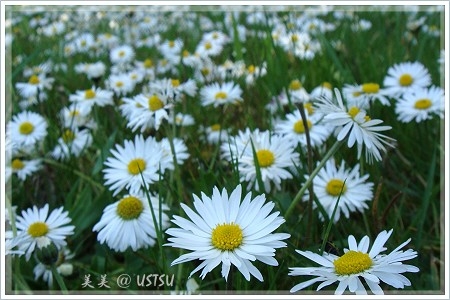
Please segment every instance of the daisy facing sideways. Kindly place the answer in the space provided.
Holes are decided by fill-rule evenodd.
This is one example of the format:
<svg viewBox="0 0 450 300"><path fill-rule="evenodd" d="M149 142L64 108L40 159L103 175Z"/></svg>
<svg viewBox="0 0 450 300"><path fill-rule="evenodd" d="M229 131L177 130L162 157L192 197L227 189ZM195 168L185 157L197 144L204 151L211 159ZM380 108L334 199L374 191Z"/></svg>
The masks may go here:
<svg viewBox="0 0 450 300"><path fill-rule="evenodd" d="M365 149L366 162L372 163L374 157L378 162L382 159L380 151L386 152L386 146L393 147L394 139L379 132L383 131L390 130L392 126L379 126L383 121L379 119L371 119L364 110L357 106L347 107L344 103L340 91L334 88L337 104L327 98L321 98L317 100L317 111L325 116L323 122L331 125L335 127L335 132L338 142L347 139L347 147L352 148L356 142L358 159L361 157L363 146Z"/></svg>
<svg viewBox="0 0 450 300"><path fill-rule="evenodd" d="M290 268L289 276L313 276L314 278L295 285L290 291L293 293L303 289L317 282L322 282L317 288L317 291L336 282L339 282L335 294L343 294L347 288L353 293L358 294L367 294L367 289L361 278L364 278L365 285L375 294L385 294L379 284L383 282L395 288L403 288L412 284L402 273L409 272L419 272L419 268L411 265L403 264L403 261L412 259L417 256L417 252L410 249L403 251L399 250L409 243L410 239L403 243L388 254L380 254L388 249L384 246L394 230L384 231L379 233L369 251L370 240L368 236L364 236L358 245L353 235L348 236L349 249L344 249L344 254L340 257L330 253L325 253L321 255L308 251L302 251L296 250L299 254L321 265L317 267L298 267Z"/></svg>
<svg viewBox="0 0 450 300"><path fill-rule="evenodd" d="M202 270L200 275L202 279L217 266L221 264L222 269L221 274L227 280L231 265L235 266L249 282L251 275L263 282L262 273L251 263L257 260L265 264L278 267L278 262L274 257L276 248L286 247L286 243L281 241L291 236L285 233L273 233L285 220L276 212L271 213L275 205L272 201L266 203L265 194L257 196L253 199L251 193L247 194L241 203L242 186L238 185L229 196L224 188L221 193L218 188L214 186L212 198L202 193L201 198L193 194L196 212L186 205L180 203L189 220L179 216L174 216L172 222L181 228L170 228L165 232L170 236L166 245L192 251L177 258L171 263L173 265L199 259L203 262L191 272L189 278L198 271Z"/></svg>

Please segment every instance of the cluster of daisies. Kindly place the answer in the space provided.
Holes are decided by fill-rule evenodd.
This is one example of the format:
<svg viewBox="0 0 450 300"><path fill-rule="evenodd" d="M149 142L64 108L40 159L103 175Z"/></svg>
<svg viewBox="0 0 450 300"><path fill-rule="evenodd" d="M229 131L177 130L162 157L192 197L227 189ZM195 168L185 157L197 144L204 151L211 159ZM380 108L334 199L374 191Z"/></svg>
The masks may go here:
<svg viewBox="0 0 450 300"><path fill-rule="evenodd" d="M444 90L432 85L429 72L421 62L400 62L388 69L383 84L373 82L345 84L342 89L334 88L327 81L307 92L299 78L285 82L285 89L267 101L265 108L270 115L270 128L236 128L220 122L210 124L187 112L194 107L218 120L227 109L247 105L246 92L268 74L267 63L245 61L236 54L223 58L237 40L244 46L246 38L269 39L285 54L303 60L311 60L323 51L316 35L339 27L320 19L322 15L333 14L336 20L355 19L352 30L356 32L370 29L370 21L331 11L309 11L301 16L294 14L282 19L274 12L247 11L245 20L247 27L239 23L239 13L224 12L223 28L218 27L211 18L188 11L171 12L170 18L156 11L147 12L142 10L74 13L72 21L64 12L25 11L30 27L36 31L32 39L57 37L61 42L63 55L72 65L45 62L24 68L21 82L15 82L19 112L13 115L6 128L7 156L7 181L14 176L24 182L51 159L62 163L85 156L99 155L93 144L96 134L111 135L100 126L99 118L109 118L112 114L123 122L132 136L112 145L103 164L102 179L115 201L104 208L102 216L92 227L98 241L116 252L135 251L153 246L160 241L163 231L168 237L165 246L190 251L173 260L172 265L200 260L190 276L199 271L201 279L221 264L221 275L227 280L233 265L248 281L252 276L261 281L265 280L255 262L277 267L276 249L286 247L291 234L276 232L286 220L265 197L283 189L284 184L312 184L317 201L314 205L321 222L337 222L367 209L373 197L373 184L357 163L349 166L346 161L336 159L334 155L341 145L356 146L357 157L371 163L381 161L385 152L395 145L395 139L386 133L392 128L368 113L373 105L394 105L400 122L419 122L444 116ZM375 294L383 293L381 281L399 289L412 284L402 273L420 271L416 267L401 263L417 256L416 250L401 250L409 240L387 254L385 244L394 230L380 232L370 248L370 237L364 236L358 244L351 234L343 255L297 251L301 255L317 263L318 267L291 267L289 275L314 277L293 286L292 293L320 281L317 291L338 281L337 294L345 292L366 293L366 285ZM67 241L76 229L64 207L52 209L46 204L41 208L34 206L16 216L14 206L7 211L8 227L17 229L6 231L6 254L36 258L35 276L53 284L52 266L62 275L70 274L74 266L69 262L74 256L67 247ZM193 195L193 202L168 205L156 188L194 156L189 147L201 143L217 148L220 162L238 175L239 183L230 191L214 186L211 194ZM60 83L52 73L69 69L90 83L65 92L66 99L58 104L52 98ZM181 38L167 38L165 34L171 24L197 35L195 44ZM316 171L310 174L306 171L306 155L311 148L325 160L317 162ZM58 105L59 115L46 115L37 111L40 104ZM194 125L198 128L195 137L169 134ZM171 221L176 227L170 227L168 211L183 209L183 216L174 215ZM94 32L92 24L106 22L104 32ZM49 127L59 129L57 138L49 134ZM301 199L306 202L311 196L307 190ZM271 27L270 31L260 30L262 25ZM20 22L18 18L10 21L13 25ZM330 140L335 146L326 148Z"/></svg>

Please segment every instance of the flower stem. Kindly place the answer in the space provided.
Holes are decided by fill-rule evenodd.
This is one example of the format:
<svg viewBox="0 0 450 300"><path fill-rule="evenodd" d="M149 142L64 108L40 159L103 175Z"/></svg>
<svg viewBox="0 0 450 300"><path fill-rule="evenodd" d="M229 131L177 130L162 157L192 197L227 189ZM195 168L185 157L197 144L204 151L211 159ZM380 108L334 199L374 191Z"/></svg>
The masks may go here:
<svg viewBox="0 0 450 300"><path fill-rule="evenodd" d="M61 276L57 270L55 265L53 263L51 267L51 268L53 275L53 276L56 280L57 281L60 288L63 294L68 294L68 291L66 286Z"/></svg>
<svg viewBox="0 0 450 300"><path fill-rule="evenodd" d="M295 207L300 200L307 189L312 182L314 178L325 164L328 159L334 155L339 148L344 142L346 140L341 140L343 141L336 141L326 154L325 154L323 158L318 165L312 172L305 183L301 188L291 203L285 214L285 219L289 219L288 218L293 211Z"/></svg>

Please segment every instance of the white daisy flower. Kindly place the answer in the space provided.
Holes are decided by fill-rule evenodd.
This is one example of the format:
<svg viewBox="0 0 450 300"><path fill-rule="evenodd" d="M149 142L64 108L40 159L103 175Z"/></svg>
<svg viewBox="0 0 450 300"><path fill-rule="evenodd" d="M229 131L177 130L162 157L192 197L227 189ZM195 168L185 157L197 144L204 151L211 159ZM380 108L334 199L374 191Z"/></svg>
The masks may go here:
<svg viewBox="0 0 450 300"><path fill-rule="evenodd" d="M27 83L20 82L16 83L15 86L21 96L27 98L32 96L36 96L41 93L44 93L46 89L51 89L55 78L46 77L46 73L40 73L36 75L36 74L31 75Z"/></svg>
<svg viewBox="0 0 450 300"><path fill-rule="evenodd" d="M95 122L92 118L90 114L91 110L89 107L85 106L79 107L76 102L67 107L64 107L60 112L60 116L61 122L64 128L77 128L83 126L94 130L97 126Z"/></svg>
<svg viewBox="0 0 450 300"><path fill-rule="evenodd" d="M137 135L134 141L128 140L124 140L124 146L116 145L116 149L111 150L112 157L108 158L105 163L106 168L103 171L105 180L105 184L110 186L109 188L113 193L113 197L125 188L131 193L137 193L141 188L159 180L159 175L158 171L160 168L159 164L163 157L162 150L159 144L153 138L144 139L142 135Z"/></svg>
<svg viewBox="0 0 450 300"><path fill-rule="evenodd" d="M176 113L175 117L171 116L169 116L168 121L171 124L175 124L179 126L190 126L195 124L195 119L190 114Z"/></svg>
<svg viewBox="0 0 450 300"><path fill-rule="evenodd" d="M282 120L275 122L275 132L287 138L292 141L295 146L299 144L305 147L307 146L307 143L305 131L305 127L299 110L297 110L292 113L286 114L286 120ZM317 114L313 114L310 116L307 109L305 111L308 127L311 144L312 147L321 146L327 139L331 133L330 127L326 125L320 124L321 116Z"/></svg>
<svg viewBox="0 0 450 300"><path fill-rule="evenodd" d="M219 143L228 141L229 137L229 130L222 128L220 124L216 123L209 126L202 126L200 127L200 131L205 134L206 134L206 141L210 144L217 144Z"/></svg>
<svg viewBox="0 0 450 300"><path fill-rule="evenodd" d="M175 100L180 100L181 94L186 94L192 97L196 95L197 89L196 84L194 80L190 79L185 82L181 83L178 79L164 78L162 79L154 80L149 83L149 92L162 94L166 96Z"/></svg>
<svg viewBox="0 0 450 300"><path fill-rule="evenodd" d="M79 157L82 152L92 144L93 140L91 133L89 129L84 129L80 130L76 128L70 129L65 129L60 138L58 138L57 144L52 152L52 155L54 158L63 160L72 157L70 156Z"/></svg>
<svg viewBox="0 0 450 300"><path fill-rule="evenodd" d="M103 62L99 61L98 62L92 63L82 63L75 65L75 72L78 73L84 73L90 79L95 79L100 78L105 74L106 68L106 67Z"/></svg>
<svg viewBox="0 0 450 300"><path fill-rule="evenodd" d="M241 97L242 95L242 91L240 87L232 82L226 82L221 84L217 83L213 83L209 85L203 87L200 91L200 96L203 107L204 106L212 105L216 107L227 104L232 104L243 101Z"/></svg>
<svg viewBox="0 0 450 300"><path fill-rule="evenodd" d="M405 62L396 64L388 69L388 73L384 79L383 84L385 88L386 94L392 97L396 97L401 95L405 92L410 91L416 88L424 88L428 87L431 83L431 77L428 70L419 62Z"/></svg>
<svg viewBox="0 0 450 300"><path fill-rule="evenodd" d="M30 67L25 67L23 71L23 76L28 77L30 77L34 75L44 74L45 75L50 73L53 67L51 60L38 65Z"/></svg>
<svg viewBox="0 0 450 300"><path fill-rule="evenodd" d="M94 85L93 88L82 91L76 91L76 94L69 95L69 100L74 103L76 103L81 110L85 107L90 111L93 106L96 105L102 107L107 105L111 105L114 103L113 98L113 92L107 90L103 90L100 88L96 88Z"/></svg>
<svg viewBox="0 0 450 300"><path fill-rule="evenodd" d="M148 95L140 94L132 98L123 98L123 103L120 108L124 117L128 120L127 127L132 129L133 132L139 129L142 132L154 128L158 130L164 120L168 120L170 112L173 107L173 103L169 101L168 96L158 93Z"/></svg>
<svg viewBox="0 0 450 300"><path fill-rule="evenodd" d="M310 97L306 90L298 79L295 79L290 82L288 90L289 95L292 103L300 103L304 102L309 101Z"/></svg>
<svg viewBox="0 0 450 300"><path fill-rule="evenodd" d="M113 250L119 252L125 252L130 246L133 251L154 245L158 230L167 228L169 219L165 213L159 211L160 201L158 194L150 194L150 200L153 206L150 207L149 201L143 191L139 190L137 192L126 195L118 201L106 207L100 220L93 228L94 232L98 232L97 239L101 244L105 243ZM160 204L163 211L169 208L164 204ZM156 219L157 229L155 226L151 208ZM161 222L163 223L159 224L159 217L161 213Z"/></svg>
<svg viewBox="0 0 450 300"><path fill-rule="evenodd" d="M290 167L299 165L299 154L295 150L295 146L291 141L286 138L276 134L272 134L268 131L261 132L257 129L252 132L248 130L244 132L240 131L238 135L221 145L222 155L232 163L238 163L238 167L241 181L249 182L248 189L252 189L253 184L256 190L263 190L270 193L272 182L276 189L280 190L282 180L294 178L288 170ZM257 167L261 175L261 179L264 186L262 188L259 184ZM255 150L256 158L253 152Z"/></svg>
<svg viewBox="0 0 450 300"><path fill-rule="evenodd" d="M99 47L106 49L113 49L114 47L118 47L118 45L120 41L119 37L108 32L109 33L105 33L99 34L98 33L96 41Z"/></svg>
<svg viewBox="0 0 450 300"><path fill-rule="evenodd" d="M26 160L18 158L16 158L12 160L11 165L6 167L7 168L11 168L12 174L16 174L19 179L23 181L25 181L27 177L39 170L40 170L42 165L42 161L39 159Z"/></svg>
<svg viewBox="0 0 450 300"><path fill-rule="evenodd" d="M134 85L136 85L142 82L143 81L146 74L144 70L139 68L136 68L131 70L127 73L131 80L133 81Z"/></svg>
<svg viewBox="0 0 450 300"><path fill-rule="evenodd" d="M273 233L285 220L279 216L279 212L270 213L275 205L272 201L265 204L265 195L263 194L251 199L251 193L247 194L241 203L242 186L238 185L229 196L224 188L220 194L219 188L215 187L211 198L202 193L200 198L193 194L196 213L185 204L181 203L183 209L190 220L175 215L172 222L181 228L169 228L166 232L170 237L166 245L192 251L191 253L183 254L172 262L173 265L199 259L202 263L190 273L190 277L199 270L203 269L200 275L202 279L218 265L222 263L222 275L226 281L232 264L242 273L246 280L250 280L251 275L263 282L263 275L251 262L258 261L275 267L279 264L275 258L275 249L285 247L286 243L281 241L291 236L285 233Z"/></svg>
<svg viewBox="0 0 450 300"><path fill-rule="evenodd" d="M154 80L155 78L155 66L153 62L150 58L148 58L143 61L136 61L134 62L137 69L142 71L145 75L145 78L149 80Z"/></svg>
<svg viewBox="0 0 450 300"><path fill-rule="evenodd" d="M108 88L114 91L115 94L121 96L119 95L124 95L129 93L135 88L135 84L134 83L128 75L128 74L124 73L120 73L118 74L111 74L108 78L105 83Z"/></svg>
<svg viewBox="0 0 450 300"><path fill-rule="evenodd" d="M129 63L134 59L135 53L132 47L128 45L122 45L111 49L110 54L110 61L114 64L125 64Z"/></svg>
<svg viewBox="0 0 450 300"><path fill-rule="evenodd" d="M218 55L222 52L223 48L223 44L213 40L203 38L199 43L196 48L195 53L199 55L201 57L208 57L213 56L213 57Z"/></svg>
<svg viewBox="0 0 450 300"><path fill-rule="evenodd" d="M47 122L42 116L37 113L29 111L23 111L16 115L8 122L6 130L7 131L7 135L10 139L12 143L16 145L16 147L22 149L23 147L25 151L34 147L38 143L42 142L47 135Z"/></svg>
<svg viewBox="0 0 450 300"><path fill-rule="evenodd" d="M160 53L164 56L164 58L172 63L178 63L180 58L181 51L183 47L184 44L182 40L178 38L179 39L171 40L167 40L162 43L158 44L158 49Z"/></svg>
<svg viewBox="0 0 450 300"><path fill-rule="evenodd" d="M430 119L437 115L441 120L444 116L444 91L441 87L432 86L429 88L418 88L403 94L396 103L395 111L398 116L398 120L405 123L413 121L420 122Z"/></svg>
<svg viewBox="0 0 450 300"><path fill-rule="evenodd" d="M50 205L46 204L43 208L39 209L35 206L26 210L22 211L22 216L17 216L16 224L18 231L17 236L13 239L17 239L17 244L20 251L25 251L26 259L28 261L35 249L46 247L52 243L59 249L66 245L66 237L73 234L75 226L71 225L66 225L71 222L67 211L63 212L63 206L52 211L50 215L48 215Z"/></svg>
<svg viewBox="0 0 450 300"><path fill-rule="evenodd" d="M372 200L373 196L372 188L374 184L371 182L367 182L369 175L360 176L360 167L358 163L351 169L347 169L343 160L338 169L334 159L329 159L313 180L314 191L315 195L327 214L330 220L338 199L339 201L334 217L334 222L338 221L342 214L348 219L351 213L357 211L362 212L368 208L367 202ZM303 199L306 202L309 198L309 193L307 191ZM324 220L324 216L319 211L319 219ZM308 174L304 178L309 179ZM317 208L317 206L314 202L314 207Z"/></svg>
<svg viewBox="0 0 450 300"><path fill-rule="evenodd" d="M88 52L86 53L92 52L92 49L96 47L96 42L93 34L86 32L87 33L82 33L77 37L74 39L73 43L77 52L84 53Z"/></svg>
<svg viewBox="0 0 450 300"><path fill-rule="evenodd" d="M383 282L395 288L403 288L412 284L402 273L409 272L419 272L419 268L411 265L403 264L403 261L412 259L417 256L417 252L410 249L404 251L400 251L411 239L403 243L388 254L380 254L388 249L384 246L394 230L389 231L383 231L379 233L369 251L370 240L368 236L364 236L358 245L353 235L348 236L349 249L344 250L345 254L339 257L333 254L325 253L321 255L308 251L295 250L301 255L321 265L317 267L298 267L290 268L289 276L313 276L315 277L296 285L290 290L293 293L303 289L317 282L322 282L317 288L317 291L336 282L340 282L335 290L335 294L343 294L347 288L353 293L358 294L367 294L367 289L360 278L364 278L365 283L374 294L385 294L379 284Z"/></svg>
<svg viewBox="0 0 450 300"><path fill-rule="evenodd" d="M215 31L217 30L209 32L203 34L202 39L203 40L207 40L212 41L215 43L221 44L223 45L229 42L230 40L230 38L224 33L220 31Z"/></svg>
<svg viewBox="0 0 450 300"><path fill-rule="evenodd" d="M361 84L360 85L356 84L353 85L347 84L343 87L343 93L346 99L349 106L356 106L367 110L370 106L370 104L377 100L383 105L389 106L390 104L389 100L384 90L380 88L379 84L371 82L367 83Z"/></svg>
<svg viewBox="0 0 450 300"><path fill-rule="evenodd" d="M356 142L359 159L361 156L363 145L365 149L366 161L371 163L374 157L379 162L382 158L379 150L386 152L385 145L393 147L392 143L394 139L378 132L388 130L392 128L391 126L376 126L384 121L377 119L371 119L367 116L365 111L354 105L348 109L344 105L339 89L335 89L337 105L331 100L326 98L322 98L317 101L318 112L324 115L324 122L328 123L336 127L335 132L339 141L349 138L347 144L350 149Z"/></svg>
<svg viewBox="0 0 450 300"><path fill-rule="evenodd" d="M247 85L253 85L257 79L266 75L267 73L267 66L266 62L262 62L261 66L255 66L252 64L247 67L245 71L245 81Z"/></svg>

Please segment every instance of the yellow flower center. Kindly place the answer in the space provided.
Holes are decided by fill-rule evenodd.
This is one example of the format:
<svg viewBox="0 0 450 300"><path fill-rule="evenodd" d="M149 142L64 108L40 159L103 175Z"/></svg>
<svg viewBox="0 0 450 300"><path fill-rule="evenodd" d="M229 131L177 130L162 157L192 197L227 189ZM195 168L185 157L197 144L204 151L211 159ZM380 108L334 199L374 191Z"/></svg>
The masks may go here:
<svg viewBox="0 0 450 300"><path fill-rule="evenodd" d="M162 108L164 105L160 98L158 96L154 95L152 95L148 100L148 105L151 111L156 111Z"/></svg>
<svg viewBox="0 0 450 300"><path fill-rule="evenodd" d="M67 129L63 132L62 137L63 141L66 143L72 142L75 138L75 133L69 129Z"/></svg>
<svg viewBox="0 0 450 300"><path fill-rule="evenodd" d="M345 275L358 274L369 269L372 266L373 262L368 254L357 251L350 250L342 256L334 261L335 271L338 275Z"/></svg>
<svg viewBox="0 0 450 300"><path fill-rule="evenodd" d="M168 43L170 48L173 48L175 46L175 42L173 41L169 41L169 43Z"/></svg>
<svg viewBox="0 0 450 300"><path fill-rule="evenodd" d="M299 90L302 86L302 85L300 81L296 79L296 80L291 81L290 86L289 84L289 89L292 90Z"/></svg>
<svg viewBox="0 0 450 300"><path fill-rule="evenodd" d="M20 170L24 168L24 163L19 159L14 159L11 164L12 168L15 170Z"/></svg>
<svg viewBox="0 0 450 300"><path fill-rule="evenodd" d="M34 130L34 125L32 123L25 121L27 122L23 122L19 127L19 132L22 134L27 135L31 134Z"/></svg>
<svg viewBox="0 0 450 300"><path fill-rule="evenodd" d="M332 89L332 85L328 82L323 82L322 84L322 88L323 87L331 90Z"/></svg>
<svg viewBox="0 0 450 300"><path fill-rule="evenodd" d="M227 93L221 91L217 93L216 92L215 99L216 100L223 100L227 98Z"/></svg>
<svg viewBox="0 0 450 300"><path fill-rule="evenodd" d="M362 85L362 91L369 94L371 93L375 93L379 92L379 85L375 83L366 83Z"/></svg>
<svg viewBox="0 0 450 300"><path fill-rule="evenodd" d="M34 222L36 223L32 223L28 228L28 234L32 236L33 238L37 238L43 236L44 236L48 233L49 229L47 224L43 222Z"/></svg>
<svg viewBox="0 0 450 300"><path fill-rule="evenodd" d="M151 68L153 67L153 63L151 59L146 59L144 62L144 67L147 68Z"/></svg>
<svg viewBox="0 0 450 300"><path fill-rule="evenodd" d="M135 175L139 174L139 173L144 171L146 167L146 163L143 159L139 158L137 158L132 160L131 160L128 165L128 170L130 174Z"/></svg>
<svg viewBox="0 0 450 300"><path fill-rule="evenodd" d="M314 112L314 108L312 103L310 102L308 102L304 104L304 107L307 111L309 115L312 115Z"/></svg>
<svg viewBox="0 0 450 300"><path fill-rule="evenodd" d="M212 39L217 39L219 36L220 35L216 32L214 32L212 36L214 38Z"/></svg>
<svg viewBox="0 0 450 300"><path fill-rule="evenodd" d="M305 133L305 128L303 122L303 120L300 120L296 122L293 127L294 131L299 134ZM312 126L312 124L310 120L307 120L307 125L309 130Z"/></svg>
<svg viewBox="0 0 450 300"><path fill-rule="evenodd" d="M171 83L173 87L178 87L180 85L180 81L177 79L171 79Z"/></svg>
<svg viewBox="0 0 450 300"><path fill-rule="evenodd" d="M409 86L413 83L413 79L411 75L409 74L404 74L400 76L399 81L400 85L403 86Z"/></svg>
<svg viewBox="0 0 450 300"><path fill-rule="evenodd" d="M85 91L85 99L91 99L95 98L96 94L95 91L91 90L93 89L89 89Z"/></svg>
<svg viewBox="0 0 450 300"><path fill-rule="evenodd" d="M117 81L115 84L117 88L118 87L119 88L123 86L125 84L121 81Z"/></svg>
<svg viewBox="0 0 450 300"><path fill-rule="evenodd" d="M267 167L273 164L275 160L275 158L274 153L269 150L263 149L256 151L256 154L259 166L265 168L263 167Z"/></svg>
<svg viewBox="0 0 450 300"><path fill-rule="evenodd" d="M75 117L81 114L80 113L79 111L75 109L75 110L70 111L69 114L70 117Z"/></svg>
<svg viewBox="0 0 450 300"><path fill-rule="evenodd" d="M243 237L243 233L241 229L238 224L232 223L227 224L222 224L218 225L213 229L211 239L213 246L218 249L224 251L234 250L234 249L239 247L242 243Z"/></svg>
<svg viewBox="0 0 450 300"><path fill-rule="evenodd" d="M127 220L137 219L140 215L142 212L144 208L142 201L137 198L132 196L129 196L122 199L117 206L117 213L122 219Z"/></svg>
<svg viewBox="0 0 450 300"><path fill-rule="evenodd" d="M188 50L183 50L182 55L184 57L188 57L190 54Z"/></svg>
<svg viewBox="0 0 450 300"><path fill-rule="evenodd" d="M348 113L352 118L356 118L355 117L360 111L360 109L358 107L354 106L353 106L348 110Z"/></svg>
<svg viewBox="0 0 450 300"><path fill-rule="evenodd" d="M212 44L210 42L206 42L204 45L205 49L208 50L212 48Z"/></svg>
<svg viewBox="0 0 450 300"><path fill-rule="evenodd" d="M247 69L250 74L251 72L251 74L255 72L255 66L253 65L249 65Z"/></svg>
<svg viewBox="0 0 450 300"><path fill-rule="evenodd" d="M220 124L214 124L210 126L211 130L214 131L220 131L221 127Z"/></svg>
<svg viewBox="0 0 450 300"><path fill-rule="evenodd" d="M424 98L425 99L421 99L417 100L414 106L416 109L423 110L427 109L432 105L432 101L430 99Z"/></svg>
<svg viewBox="0 0 450 300"><path fill-rule="evenodd" d="M343 181L339 179L331 179L327 184L326 189L327 193L332 196L339 196L341 193L341 189L344 194L346 190L346 187Z"/></svg>
<svg viewBox="0 0 450 300"><path fill-rule="evenodd" d="M291 37L291 41L295 43L295 42L299 41L297 40L299 39L297 34L293 34Z"/></svg>
<svg viewBox="0 0 450 300"><path fill-rule="evenodd" d="M125 56L125 51L121 50L123 51L121 51L118 53L119 57L121 57Z"/></svg>
<svg viewBox="0 0 450 300"><path fill-rule="evenodd" d="M37 75L32 75L29 79L29 84L31 84L36 85L40 83L40 81Z"/></svg>
<svg viewBox="0 0 450 300"><path fill-rule="evenodd" d="M210 72L211 71L207 68L203 68L202 67L201 72L203 76L207 76Z"/></svg>

